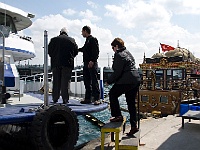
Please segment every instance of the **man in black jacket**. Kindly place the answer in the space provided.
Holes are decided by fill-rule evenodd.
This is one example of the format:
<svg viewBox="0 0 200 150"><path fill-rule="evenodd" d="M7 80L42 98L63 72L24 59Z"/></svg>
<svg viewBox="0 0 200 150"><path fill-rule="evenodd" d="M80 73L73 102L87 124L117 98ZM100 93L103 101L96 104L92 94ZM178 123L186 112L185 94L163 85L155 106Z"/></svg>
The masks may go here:
<svg viewBox="0 0 200 150"><path fill-rule="evenodd" d="M91 34L91 28L88 26L84 26L82 29L82 36L87 39L86 40L85 43L83 47L78 49L81 52L83 52L83 60L84 64L83 69L83 76L85 88L85 97L84 101L81 101L82 104L86 104L91 103L91 98L93 95L94 99L94 104L98 105L99 103L100 105L99 97L100 99L100 93L98 81L98 65L97 60L99 56L99 47L98 40L94 37Z"/></svg>
<svg viewBox="0 0 200 150"><path fill-rule="evenodd" d="M74 39L68 36L67 31L67 30L65 27L61 29L60 34L59 36L52 38L48 46L48 53L51 59L51 67L53 74L53 89L52 93L53 101L54 103L58 102L60 95L61 94L63 100L63 104L65 104L67 103L69 99L69 95L68 91L70 79L71 79L72 70L74 67L74 58L78 53L78 47Z"/></svg>

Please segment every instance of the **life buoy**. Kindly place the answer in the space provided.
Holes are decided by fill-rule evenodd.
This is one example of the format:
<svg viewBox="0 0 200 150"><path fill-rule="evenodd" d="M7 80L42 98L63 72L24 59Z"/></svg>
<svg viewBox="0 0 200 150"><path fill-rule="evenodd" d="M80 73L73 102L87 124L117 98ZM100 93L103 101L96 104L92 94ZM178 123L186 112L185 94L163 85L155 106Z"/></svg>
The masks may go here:
<svg viewBox="0 0 200 150"><path fill-rule="evenodd" d="M65 105L55 105L48 107L45 109L40 109L37 111L31 124L31 138L33 143L35 147L35 149L44 150L73 150L76 143L78 139L79 131L79 126L77 117L75 113L71 111L71 109Z"/></svg>

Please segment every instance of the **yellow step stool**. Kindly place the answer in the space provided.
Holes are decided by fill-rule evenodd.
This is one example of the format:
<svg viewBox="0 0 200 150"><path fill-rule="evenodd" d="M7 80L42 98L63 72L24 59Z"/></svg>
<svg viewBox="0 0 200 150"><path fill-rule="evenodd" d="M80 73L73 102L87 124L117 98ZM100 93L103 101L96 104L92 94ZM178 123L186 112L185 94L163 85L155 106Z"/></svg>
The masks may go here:
<svg viewBox="0 0 200 150"><path fill-rule="evenodd" d="M104 125L101 129L101 150L104 150L105 134L106 133L111 132L111 141L115 141L115 145L115 150L118 150L119 148L119 134L123 129L123 133L125 131L126 119L124 116L123 122L110 122ZM115 134L115 140L114 139L114 132Z"/></svg>

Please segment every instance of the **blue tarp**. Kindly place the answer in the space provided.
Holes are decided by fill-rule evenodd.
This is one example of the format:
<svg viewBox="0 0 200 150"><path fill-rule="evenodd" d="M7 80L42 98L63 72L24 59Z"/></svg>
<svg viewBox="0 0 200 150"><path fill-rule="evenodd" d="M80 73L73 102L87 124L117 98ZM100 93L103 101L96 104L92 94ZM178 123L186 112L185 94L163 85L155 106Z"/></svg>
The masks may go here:
<svg viewBox="0 0 200 150"><path fill-rule="evenodd" d="M36 114L35 111L31 112L29 112L30 109L33 110L36 108L38 108L43 102L41 99L41 104L22 104L17 106L13 106L5 107L0 108L0 125L9 124L20 123L27 122L31 122ZM65 106L71 108L73 112L74 112L78 115L82 115L90 113L99 112L108 108L108 104L107 103L103 103L99 105L87 104L81 104L80 101L79 101L75 99L70 99L68 104ZM58 104L62 104L62 102L58 102Z"/></svg>
<svg viewBox="0 0 200 150"><path fill-rule="evenodd" d="M14 87L15 85L15 77L13 73L12 68L10 64L5 64L4 70L4 74L5 86L8 87Z"/></svg>

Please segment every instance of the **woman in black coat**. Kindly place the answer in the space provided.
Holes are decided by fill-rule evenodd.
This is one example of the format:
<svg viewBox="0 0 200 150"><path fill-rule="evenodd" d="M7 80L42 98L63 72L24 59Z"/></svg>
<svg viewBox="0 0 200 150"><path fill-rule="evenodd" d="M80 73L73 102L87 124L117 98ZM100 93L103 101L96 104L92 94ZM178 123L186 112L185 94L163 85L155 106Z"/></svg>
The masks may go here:
<svg viewBox="0 0 200 150"><path fill-rule="evenodd" d="M130 120L131 128L130 132L126 135L132 135L138 131L137 124L136 115L136 111L135 100L140 83L140 77L137 70L135 66L135 61L132 55L126 48L124 45L124 41L123 40L119 38L115 38L111 44L113 51L115 52L114 57L113 65L112 66L113 72L109 78L107 82L107 84L114 84L111 89L109 93L110 105L112 118L109 120L112 122L118 122L123 121L123 117L121 113L118 97L122 95L123 94L125 94L127 104L130 116Z"/></svg>

